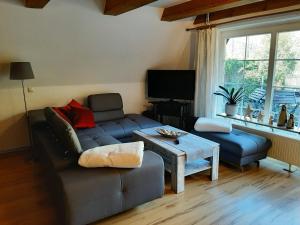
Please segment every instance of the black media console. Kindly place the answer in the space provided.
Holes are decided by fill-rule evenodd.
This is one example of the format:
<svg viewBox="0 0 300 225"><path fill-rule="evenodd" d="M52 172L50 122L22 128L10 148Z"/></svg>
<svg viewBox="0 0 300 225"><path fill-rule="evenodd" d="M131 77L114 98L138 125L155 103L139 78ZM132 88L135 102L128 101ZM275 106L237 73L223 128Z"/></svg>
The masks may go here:
<svg viewBox="0 0 300 225"><path fill-rule="evenodd" d="M178 117L179 119L179 127L183 129L184 129L184 124L185 118L191 115L191 103L185 102L180 102L174 101L170 100L172 101L153 101L149 102L153 105L153 115L154 119L159 120L162 124L165 116L171 116Z"/></svg>

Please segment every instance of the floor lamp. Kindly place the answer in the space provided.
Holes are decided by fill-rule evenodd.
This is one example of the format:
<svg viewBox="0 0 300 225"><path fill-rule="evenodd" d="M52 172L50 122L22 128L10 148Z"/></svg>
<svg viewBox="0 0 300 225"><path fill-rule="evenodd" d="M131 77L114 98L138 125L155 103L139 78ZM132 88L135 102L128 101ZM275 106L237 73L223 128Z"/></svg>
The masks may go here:
<svg viewBox="0 0 300 225"><path fill-rule="evenodd" d="M26 113L26 117L29 135L30 144L32 147L32 142L30 128L27 105L25 92L24 85L24 80L30 79L34 79L34 76L30 62L12 62L10 65L10 80L21 80L22 84L23 96L24 104Z"/></svg>

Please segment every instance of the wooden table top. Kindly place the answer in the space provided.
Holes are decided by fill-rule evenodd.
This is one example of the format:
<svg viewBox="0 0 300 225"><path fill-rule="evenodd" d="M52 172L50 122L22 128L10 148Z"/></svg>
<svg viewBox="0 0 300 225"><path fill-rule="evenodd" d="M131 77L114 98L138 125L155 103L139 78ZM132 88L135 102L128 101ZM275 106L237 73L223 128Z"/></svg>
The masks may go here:
<svg viewBox="0 0 300 225"><path fill-rule="evenodd" d="M219 144L214 142L195 135L187 132L187 135L181 136L179 139L179 144L175 144L176 138L170 138L164 137L157 133L157 129L161 128L175 131L184 132L184 131L168 125L158 127L143 129L139 131L135 131L135 134L142 136L153 143L156 144L165 149L172 152L177 155L184 155L189 152L191 153L197 151L198 156L200 154L202 158L206 158L212 156L212 152L215 148L219 147Z"/></svg>

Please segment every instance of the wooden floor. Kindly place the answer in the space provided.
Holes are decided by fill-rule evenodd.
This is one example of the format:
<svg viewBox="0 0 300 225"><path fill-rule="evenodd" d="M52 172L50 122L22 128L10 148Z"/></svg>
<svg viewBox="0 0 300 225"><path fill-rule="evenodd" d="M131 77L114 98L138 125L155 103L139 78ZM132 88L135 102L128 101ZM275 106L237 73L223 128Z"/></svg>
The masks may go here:
<svg viewBox="0 0 300 225"><path fill-rule="evenodd" d="M166 193L164 197L141 206L129 211L94 224L95 225L156 225L160 224L173 225L192 225L196 224L203 225L220 225L235 224L246 225L250 224L261 225L277 224L282 225L293 225L300 224L300 170L290 176L282 170L283 165L270 160L264 160L261 164L261 168L257 169L255 165L248 167L244 173L223 165L220 166L220 179L215 182L210 182L207 174L199 174L186 178L186 189L184 193L177 195L171 192L169 186L166 187ZM46 180L38 163L34 163L28 160L29 154L24 152L0 155L0 225L60 225L46 184Z"/></svg>

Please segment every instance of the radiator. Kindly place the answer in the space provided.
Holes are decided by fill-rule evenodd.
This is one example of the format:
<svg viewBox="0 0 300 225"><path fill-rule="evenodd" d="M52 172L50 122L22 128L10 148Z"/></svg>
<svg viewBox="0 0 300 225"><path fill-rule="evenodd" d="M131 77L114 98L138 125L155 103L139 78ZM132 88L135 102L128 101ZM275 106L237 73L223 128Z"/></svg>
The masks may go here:
<svg viewBox="0 0 300 225"><path fill-rule="evenodd" d="M270 157L287 163L293 165L300 167L300 135L293 137L287 137L274 133L270 131L259 130L254 128L248 127L241 125L236 125L235 123L234 127L238 129L266 137L272 141L272 146L268 153L269 158Z"/></svg>

